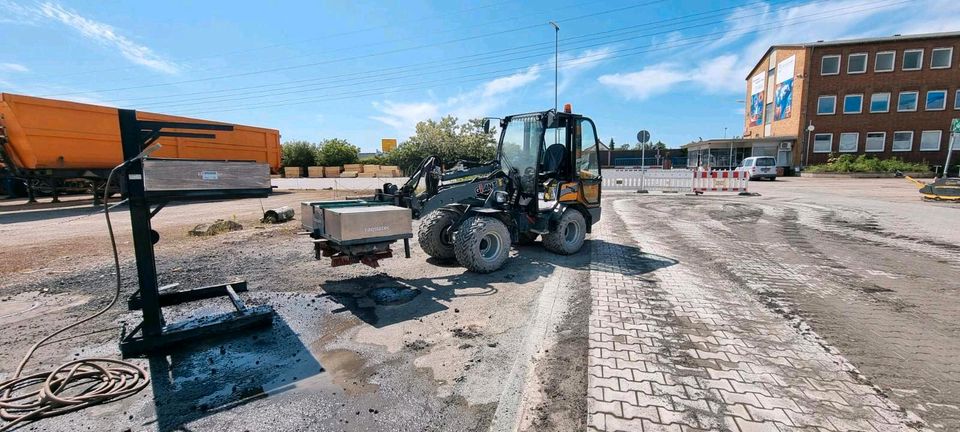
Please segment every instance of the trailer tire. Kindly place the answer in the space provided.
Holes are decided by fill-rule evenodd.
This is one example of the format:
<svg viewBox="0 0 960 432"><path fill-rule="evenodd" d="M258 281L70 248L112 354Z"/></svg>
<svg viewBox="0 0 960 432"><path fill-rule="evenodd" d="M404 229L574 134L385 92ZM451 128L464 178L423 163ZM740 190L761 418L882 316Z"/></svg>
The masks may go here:
<svg viewBox="0 0 960 432"><path fill-rule="evenodd" d="M576 209L568 208L562 214L555 230L547 234L543 235L543 245L547 250L558 254L569 255L576 253L580 250L585 240L586 230L586 222L582 213Z"/></svg>
<svg viewBox="0 0 960 432"><path fill-rule="evenodd" d="M454 240L456 258L460 264L469 270L478 273L490 273L501 268L509 256L511 239L509 230L503 222L496 218L485 216L472 216L463 222Z"/></svg>
<svg viewBox="0 0 960 432"><path fill-rule="evenodd" d="M438 259L447 260L455 258L453 236L450 230L452 226L460 217L459 211L452 209L439 209L425 216L420 225L418 231L418 241L422 250L430 256Z"/></svg>

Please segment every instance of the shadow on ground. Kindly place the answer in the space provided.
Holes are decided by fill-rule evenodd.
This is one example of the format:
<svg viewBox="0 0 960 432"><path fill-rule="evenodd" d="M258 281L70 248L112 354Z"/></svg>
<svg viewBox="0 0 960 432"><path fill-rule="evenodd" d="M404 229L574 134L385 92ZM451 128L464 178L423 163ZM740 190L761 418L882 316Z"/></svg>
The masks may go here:
<svg viewBox="0 0 960 432"><path fill-rule="evenodd" d="M201 418L292 388L295 382L320 374L324 369L280 316L276 315L272 326L240 336L217 338L193 344L189 347L166 356L154 356L149 359L151 379L155 404L157 429L161 432L182 430L184 425Z"/></svg>
<svg viewBox="0 0 960 432"><path fill-rule="evenodd" d="M411 279L398 279L385 274L381 274L331 282L323 285L324 295L342 306L333 313L351 313L369 325L379 328L406 321L421 318L448 309L446 305L455 297L502 295L494 284L506 282L522 285L551 275L557 267L584 270L614 271L629 276L641 275L679 263L673 259L644 253L637 247L592 239L587 240L579 253L571 256L555 255L544 250L540 244L518 247L519 254L511 257L501 270L488 274L478 274L465 271L459 274L448 276ZM623 257L639 264L624 270L620 265L593 261L591 257L596 258L598 248L604 248L604 253ZM443 262L430 257L428 263L447 268L460 266L455 262Z"/></svg>

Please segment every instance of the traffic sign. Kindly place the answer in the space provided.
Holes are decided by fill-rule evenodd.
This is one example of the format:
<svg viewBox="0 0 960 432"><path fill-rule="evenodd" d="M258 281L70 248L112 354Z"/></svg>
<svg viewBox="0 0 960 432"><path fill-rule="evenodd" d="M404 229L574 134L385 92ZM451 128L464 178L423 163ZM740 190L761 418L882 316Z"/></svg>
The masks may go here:
<svg viewBox="0 0 960 432"><path fill-rule="evenodd" d="M645 143L649 142L650 138L650 133L646 130L642 130L637 133L637 139L639 143Z"/></svg>
<svg viewBox="0 0 960 432"><path fill-rule="evenodd" d="M953 118L951 124L951 132L954 133L960 133L960 118Z"/></svg>
<svg viewBox="0 0 960 432"><path fill-rule="evenodd" d="M386 153L387 152L394 150L397 146L397 139L391 139L385 138L381 140L381 145L382 151Z"/></svg>

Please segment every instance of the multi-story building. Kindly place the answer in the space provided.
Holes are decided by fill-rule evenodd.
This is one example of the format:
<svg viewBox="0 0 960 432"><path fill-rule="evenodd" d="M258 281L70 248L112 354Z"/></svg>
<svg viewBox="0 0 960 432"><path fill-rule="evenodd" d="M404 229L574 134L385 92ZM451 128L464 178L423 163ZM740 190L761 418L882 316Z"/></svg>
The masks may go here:
<svg viewBox="0 0 960 432"><path fill-rule="evenodd" d="M725 154L729 146L731 154L776 156L780 166L791 167L825 162L831 154L868 154L882 158L897 157L910 161L943 164L949 143L951 120L960 116L960 55L955 55L960 45L960 32L955 32L780 45L771 46L746 77L744 132L741 140L711 140L705 144L690 143L687 147L693 158L711 148L713 153Z"/></svg>

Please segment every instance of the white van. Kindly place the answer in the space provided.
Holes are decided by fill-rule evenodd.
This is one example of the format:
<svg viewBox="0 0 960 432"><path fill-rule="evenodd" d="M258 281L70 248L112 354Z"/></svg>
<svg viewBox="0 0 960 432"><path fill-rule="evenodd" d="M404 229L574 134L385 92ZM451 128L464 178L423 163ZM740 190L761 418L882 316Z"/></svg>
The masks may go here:
<svg viewBox="0 0 960 432"><path fill-rule="evenodd" d="M769 156L757 156L755 157L749 157L743 160L741 164L736 169L735 171L748 172L751 180L763 178L767 178L775 181L777 173L776 164L776 158Z"/></svg>

